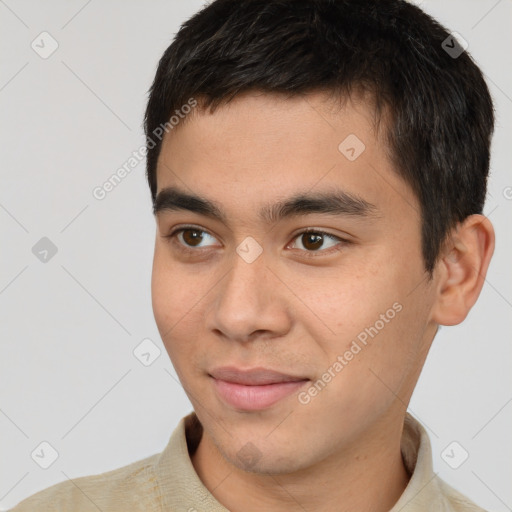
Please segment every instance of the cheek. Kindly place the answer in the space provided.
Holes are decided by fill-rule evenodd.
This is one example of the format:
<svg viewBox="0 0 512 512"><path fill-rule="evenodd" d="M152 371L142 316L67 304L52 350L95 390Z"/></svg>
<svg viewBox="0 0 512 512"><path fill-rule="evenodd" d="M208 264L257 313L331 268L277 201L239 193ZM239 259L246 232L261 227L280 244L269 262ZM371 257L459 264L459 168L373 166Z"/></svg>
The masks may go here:
<svg viewBox="0 0 512 512"><path fill-rule="evenodd" d="M300 300L296 305L302 311L300 317L314 339L323 339L336 350L342 350L345 343L349 341L366 327L374 324L380 314L391 308L399 293L390 279L390 273L382 271L381 261L383 257L375 249L372 261L360 251L350 254L335 267L304 268L299 272L290 269L283 272L281 276L283 281L290 284L290 288Z"/></svg>
<svg viewBox="0 0 512 512"><path fill-rule="evenodd" d="M183 270L183 267L175 263L171 264L165 256L164 251L155 250L152 275L151 290L153 314L163 342L172 360L177 352L193 346L192 340L196 339L195 332L200 326L200 317L201 299L205 296L208 290L208 280L206 276L201 276L199 272L192 273ZM180 340L187 340L187 343L181 343Z"/></svg>
<svg viewBox="0 0 512 512"><path fill-rule="evenodd" d="M420 307L424 299L416 293L411 294L413 275L400 270L401 265L393 262L383 254L377 254L374 261L366 261L354 271L355 265L347 272L341 267L331 274L302 275L294 277L294 287L301 295L301 301L307 306L301 319L310 337L317 341L319 360L324 362L325 370L340 376L333 388L372 393L379 387L386 393L385 385L379 382L375 374L382 375L383 380L391 386L398 386L402 377L411 369L411 362L421 340L425 311ZM343 361L333 368L340 355ZM381 261L391 261L384 269Z"/></svg>
<svg viewBox="0 0 512 512"><path fill-rule="evenodd" d="M349 409L357 416L363 416L371 411L375 414L382 412L396 400L407 403L415 383L417 373L423 362L424 347L429 344L424 329L426 314L421 298L400 296L400 300L392 302L395 295L391 294L382 302L368 304L371 314L362 314L357 320L358 325L351 325L346 335L340 336L338 342L330 345L332 363L338 361L336 377L325 396L327 401L334 400L337 404L339 414Z"/></svg>

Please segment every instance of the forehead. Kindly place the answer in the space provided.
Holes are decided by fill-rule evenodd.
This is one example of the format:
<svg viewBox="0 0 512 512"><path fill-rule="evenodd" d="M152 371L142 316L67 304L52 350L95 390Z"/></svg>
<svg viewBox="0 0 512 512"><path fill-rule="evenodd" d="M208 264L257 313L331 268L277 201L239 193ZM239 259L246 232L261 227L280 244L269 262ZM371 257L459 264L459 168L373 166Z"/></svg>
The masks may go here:
<svg viewBox="0 0 512 512"><path fill-rule="evenodd" d="M227 211L231 207L259 211L262 204L309 190L313 192L339 188L378 206L384 211L390 208L418 211L416 197L394 170L389 159L384 134L376 130L374 108L362 96L336 103L320 93L291 97L255 92L244 94L221 106L212 114L207 111L194 111L186 121L165 135L158 162L157 171L158 192L164 187L177 186L226 205Z"/></svg>

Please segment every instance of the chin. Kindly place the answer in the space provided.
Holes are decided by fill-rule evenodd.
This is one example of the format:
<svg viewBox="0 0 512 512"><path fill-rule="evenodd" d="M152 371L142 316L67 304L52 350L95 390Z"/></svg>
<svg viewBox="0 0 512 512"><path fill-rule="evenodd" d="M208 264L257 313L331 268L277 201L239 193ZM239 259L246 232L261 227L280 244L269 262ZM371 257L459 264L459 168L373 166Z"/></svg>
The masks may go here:
<svg viewBox="0 0 512 512"><path fill-rule="evenodd" d="M297 460L292 461L287 458L281 458L273 452L272 456L262 454L260 459L257 462L249 461L238 458L236 454L228 461L239 469L246 472L255 474L266 475L271 474L276 475L293 473L301 468Z"/></svg>

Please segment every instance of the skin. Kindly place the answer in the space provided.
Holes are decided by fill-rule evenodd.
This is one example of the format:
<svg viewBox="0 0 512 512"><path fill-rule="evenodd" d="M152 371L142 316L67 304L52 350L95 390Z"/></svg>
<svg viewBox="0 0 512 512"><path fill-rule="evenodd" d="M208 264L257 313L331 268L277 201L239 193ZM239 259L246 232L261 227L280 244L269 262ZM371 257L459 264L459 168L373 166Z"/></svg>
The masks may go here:
<svg viewBox="0 0 512 512"><path fill-rule="evenodd" d="M337 109L321 92L292 98L253 92L240 95L211 114L196 109L188 119L165 137L157 168L158 191L171 185L216 202L225 213L227 224L187 210L158 212L152 284L153 310L162 340L205 432L191 460L201 480L219 502L233 512L257 510L388 511L403 493L409 478L399 452L405 411L439 324L452 326L463 321L480 293L494 246L493 225L482 215L473 215L454 230L439 259L432 281L425 272L421 251L419 203L411 189L394 171L381 135L375 128L369 103L356 96ZM396 302L403 307L353 359L307 404L300 403L296 392L262 412L240 411L224 403L217 394L208 373L217 366L232 365L242 368L263 367L317 381L366 327L372 326ZM355 194L378 207L378 214L370 219L314 213L267 224L257 216L261 207L301 192L312 193L337 188ZM164 238L184 223L205 231L199 247L188 245L191 254L182 250L192 238ZM337 147L350 134L355 134L367 147L355 161L349 161ZM248 235L254 238L264 250L256 260L248 264L235 250ZM347 244L325 237L320 249L314 250L300 231L313 227L351 242ZM252 465L236 456L248 442L256 455Z"/></svg>

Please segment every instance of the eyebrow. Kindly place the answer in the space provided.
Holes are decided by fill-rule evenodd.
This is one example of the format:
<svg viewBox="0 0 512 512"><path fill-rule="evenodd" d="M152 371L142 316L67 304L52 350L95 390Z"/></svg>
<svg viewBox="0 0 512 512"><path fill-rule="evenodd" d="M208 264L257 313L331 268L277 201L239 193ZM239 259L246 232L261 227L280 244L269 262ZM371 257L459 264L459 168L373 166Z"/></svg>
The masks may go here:
<svg viewBox="0 0 512 512"><path fill-rule="evenodd" d="M278 222L286 218L311 214L325 214L337 216L348 216L363 219L374 219L380 217L379 210L375 205L354 194L338 189L331 191L312 193L300 193L277 203L264 205L258 214L262 221L270 224ZM166 211L190 211L228 224L227 218L219 204L206 198L187 193L175 187L165 187L158 193L153 204L153 215Z"/></svg>

